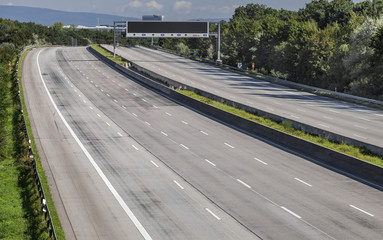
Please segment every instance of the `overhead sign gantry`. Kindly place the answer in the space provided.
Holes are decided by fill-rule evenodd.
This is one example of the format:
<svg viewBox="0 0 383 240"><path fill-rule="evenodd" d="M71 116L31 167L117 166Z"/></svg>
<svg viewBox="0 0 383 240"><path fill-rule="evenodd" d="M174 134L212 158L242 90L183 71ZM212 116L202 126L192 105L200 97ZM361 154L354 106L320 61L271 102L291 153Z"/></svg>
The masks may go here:
<svg viewBox="0 0 383 240"><path fill-rule="evenodd" d="M126 21L126 37L131 38L151 38L155 37L176 38L209 38L209 22L203 21L139 21Z"/></svg>
<svg viewBox="0 0 383 240"><path fill-rule="evenodd" d="M209 33L209 21L163 21L163 15L160 19L156 19L157 15L148 16L149 21L143 18L143 21L114 21L114 55L115 57L116 39L117 41L116 30L116 23L126 23L126 37L129 38L197 38L209 38L209 36L213 36L217 37L217 62L222 63L220 56L220 23L216 23L218 26L218 33Z"/></svg>

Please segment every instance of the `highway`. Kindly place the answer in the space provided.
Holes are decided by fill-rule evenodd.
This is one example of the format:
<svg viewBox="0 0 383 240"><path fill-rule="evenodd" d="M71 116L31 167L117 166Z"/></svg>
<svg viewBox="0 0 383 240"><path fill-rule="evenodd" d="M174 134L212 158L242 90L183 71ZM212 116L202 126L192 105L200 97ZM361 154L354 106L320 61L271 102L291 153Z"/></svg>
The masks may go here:
<svg viewBox="0 0 383 240"><path fill-rule="evenodd" d="M178 56L160 51L142 47L119 47L115 50L117 54L143 67L161 75L188 85L240 103L296 121L300 122L328 131L377 146L383 147L383 111L363 106L316 95L270 83L266 81L223 70L217 67L201 63ZM113 52L113 46L107 45L102 45L106 48Z"/></svg>
<svg viewBox="0 0 383 240"><path fill-rule="evenodd" d="M34 135L60 217L68 239L379 239L383 234L383 192L315 164L309 159L262 139L245 134L178 104L140 85L101 62L83 47L70 48L54 47L34 50L27 55L22 66L23 88Z"/></svg>

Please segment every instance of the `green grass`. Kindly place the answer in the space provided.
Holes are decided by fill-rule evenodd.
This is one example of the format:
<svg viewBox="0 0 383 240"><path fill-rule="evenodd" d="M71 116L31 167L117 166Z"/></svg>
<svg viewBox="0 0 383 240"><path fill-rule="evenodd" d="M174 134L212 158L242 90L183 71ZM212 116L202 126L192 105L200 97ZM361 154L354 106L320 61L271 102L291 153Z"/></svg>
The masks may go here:
<svg viewBox="0 0 383 240"><path fill-rule="evenodd" d="M37 168L45 195L48 207L49 208L52 220L55 230L57 238L61 240L66 238L63 230L61 224L57 211L55 207L49 187L47 179L43 168L41 162L36 145L34 140L32 131L30 123L28 116L27 108L26 108L24 99L23 90L21 82L20 83L20 97L22 102L22 106L25 120L28 134L31 141L31 145L37 164ZM27 51L20 58L18 73L18 77L22 82L21 68L22 62Z"/></svg>
<svg viewBox="0 0 383 240"><path fill-rule="evenodd" d="M0 82L0 86L2 90L1 98L3 103L2 107L4 111L1 116L1 120L4 124L1 132L3 139L0 157L0 239L50 239L43 216L41 212L41 206L36 185L32 176L31 167L31 160L28 156L28 148L21 127L21 117L17 94L17 85L15 80L16 74L15 68L11 73L4 74Z"/></svg>
<svg viewBox="0 0 383 240"><path fill-rule="evenodd" d="M322 137L312 135L302 131L294 129L291 124L285 122L279 123L270 119L264 118L226 104L221 102L216 101L206 97L199 95L194 92L185 90L179 90L179 92L183 94L215 107L245 118L261 124L286 133L323 146L334 150L357 158L374 164L383 167L383 158L369 153L366 149L354 147L343 143L338 143L332 142Z"/></svg>
<svg viewBox="0 0 383 240"><path fill-rule="evenodd" d="M113 54L101 47L100 46L99 44L93 44L91 47L95 50L97 51L106 57L121 65L123 65L128 62L121 57L117 55L115 56L117 57L113 57Z"/></svg>

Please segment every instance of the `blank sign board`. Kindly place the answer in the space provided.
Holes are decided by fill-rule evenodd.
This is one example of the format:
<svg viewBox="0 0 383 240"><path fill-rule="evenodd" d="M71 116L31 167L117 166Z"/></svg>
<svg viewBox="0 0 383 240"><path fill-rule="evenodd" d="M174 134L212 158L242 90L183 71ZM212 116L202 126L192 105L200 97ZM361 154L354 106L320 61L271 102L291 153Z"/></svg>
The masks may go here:
<svg viewBox="0 0 383 240"><path fill-rule="evenodd" d="M162 37L166 37L201 38L209 38L209 22L200 22L202 21L191 22L161 21L127 21L126 27L127 25L126 37L133 38L141 38Z"/></svg>

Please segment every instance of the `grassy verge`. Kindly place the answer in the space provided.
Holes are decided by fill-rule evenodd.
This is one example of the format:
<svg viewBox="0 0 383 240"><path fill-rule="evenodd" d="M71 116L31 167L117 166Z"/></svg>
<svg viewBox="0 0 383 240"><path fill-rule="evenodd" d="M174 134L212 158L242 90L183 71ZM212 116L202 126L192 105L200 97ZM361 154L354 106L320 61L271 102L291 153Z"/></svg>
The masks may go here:
<svg viewBox="0 0 383 240"><path fill-rule="evenodd" d="M229 105L208 98L197 94L193 92L185 90L178 91L183 94L218 108L242 117L283 132L287 133L292 135L337 151L383 167L383 159L382 157L371 154L363 148L359 148L344 144L345 143L338 143L332 142L324 138L317 136L309 134L305 132L294 129L290 124L285 122L279 123L272 120L255 115Z"/></svg>
<svg viewBox="0 0 383 240"><path fill-rule="evenodd" d="M55 207L49 187L47 179L44 172L38 152L33 136L27 110L24 99L23 90L21 82L20 83L20 97L21 99L23 112L28 133L29 137L31 140L31 144L35 157L37 165L37 168L40 178L44 191L46 199L50 212L53 224L55 229L56 235L58 239L65 239L65 235L63 230L61 224L57 211ZM27 52L25 52L20 59L18 71L18 77L21 81L22 77L21 72L21 67L24 57ZM38 213L41 215L41 212Z"/></svg>
<svg viewBox="0 0 383 240"><path fill-rule="evenodd" d="M113 54L101 47L100 46L99 44L93 44L91 47L106 57L121 65L123 65L128 62L119 56L117 54L116 57L113 57Z"/></svg>
<svg viewBox="0 0 383 240"><path fill-rule="evenodd" d="M17 85L15 81L16 73L14 67L10 74L7 69L2 66L0 67L1 109L0 119L2 128L0 134L2 139L0 153L0 239L49 239L49 237L41 210L40 200L31 170L31 160L28 156L28 146L23 135L20 108L18 101L17 90Z"/></svg>

